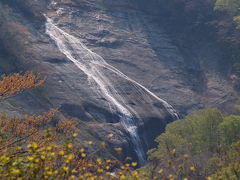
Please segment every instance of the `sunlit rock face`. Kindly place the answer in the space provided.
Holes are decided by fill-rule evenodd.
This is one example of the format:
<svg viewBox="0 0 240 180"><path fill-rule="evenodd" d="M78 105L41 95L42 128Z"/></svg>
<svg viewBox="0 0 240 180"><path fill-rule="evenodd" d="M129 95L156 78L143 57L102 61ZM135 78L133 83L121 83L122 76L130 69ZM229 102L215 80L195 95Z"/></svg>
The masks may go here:
<svg viewBox="0 0 240 180"><path fill-rule="evenodd" d="M156 1L112 0L57 0L53 1L35 1L40 4L33 7L39 7L42 14L40 22L26 19L26 11L19 11L19 7L13 7L16 11L16 18L29 28L32 48L32 52L36 57L34 61L30 63L29 68L39 72L48 78L44 87L22 95L13 99L16 105L11 104L11 102L5 103L4 110L19 111L25 106L27 113L37 113L53 107L60 107L60 113L59 118L70 117L78 118L85 123L85 130L99 140L106 140L107 133L112 133L116 135L110 143L116 147L120 146L124 148L126 155L134 156L139 159L139 155L154 145L154 138L162 132L167 123L177 118L176 111L181 116L200 108L207 106L219 106L232 100L230 84L224 78L219 75L215 62L218 58L218 50L209 48L208 45L196 48L196 52L189 52L187 43L184 48L176 45L174 37L170 36L161 22L164 21L164 17L158 15L159 8ZM47 24L43 14L51 20L52 26L59 28L60 32Z"/></svg>

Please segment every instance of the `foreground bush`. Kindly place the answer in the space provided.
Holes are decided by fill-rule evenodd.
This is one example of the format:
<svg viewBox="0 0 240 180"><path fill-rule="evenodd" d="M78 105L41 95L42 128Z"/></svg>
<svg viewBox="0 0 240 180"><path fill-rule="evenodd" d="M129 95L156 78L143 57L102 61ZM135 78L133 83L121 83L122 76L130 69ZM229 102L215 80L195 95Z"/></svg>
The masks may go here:
<svg viewBox="0 0 240 180"><path fill-rule="evenodd" d="M2 152L0 159L0 178L3 179L72 179L125 179L129 174L136 179L140 179L137 172L133 172L131 169L135 167L138 163L120 163L115 160L105 160L100 158L96 158L92 156L94 154L88 154L87 149L81 148L80 149L74 148L73 144L69 142L64 145L58 145L54 143L47 145L37 144L36 142L32 142L26 146L20 146L8 148L8 151ZM91 146L93 142L89 141L87 145ZM49 137L44 137L47 143ZM105 145L103 142L101 145L103 149ZM121 149L116 149L116 151L120 153ZM74 132L73 137L78 136Z"/></svg>

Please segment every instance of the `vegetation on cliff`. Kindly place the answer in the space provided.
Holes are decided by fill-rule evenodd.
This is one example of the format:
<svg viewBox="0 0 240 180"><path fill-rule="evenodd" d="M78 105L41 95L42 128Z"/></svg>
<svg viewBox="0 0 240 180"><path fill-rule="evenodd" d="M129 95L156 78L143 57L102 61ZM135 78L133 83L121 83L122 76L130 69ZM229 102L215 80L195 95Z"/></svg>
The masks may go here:
<svg viewBox="0 0 240 180"><path fill-rule="evenodd" d="M161 18L160 17L160 21L165 24L169 32L176 36L176 42L179 46L188 47L192 52L196 48L208 45L210 43L216 48L220 49L221 51L220 57L218 61L224 72L222 72L224 75L231 76L232 73L238 77L234 78L236 85L236 89L239 89L240 63L239 64L240 53L239 49L240 43L240 32L239 28L240 20L240 14L239 10L240 6L238 0L197 0L193 1L185 0L158 0L159 5L160 9L159 13ZM194 47L192 50L190 48Z"/></svg>
<svg viewBox="0 0 240 180"><path fill-rule="evenodd" d="M239 36L240 34L238 30L239 11L240 5L238 0L209 0L205 1L199 0L194 1L182 0L169 0L171 1L163 0L158 0L160 7L164 8L160 13L165 16L166 19L169 20L168 23L173 25L176 31L183 33L187 30L191 31L191 34L196 32L200 39L201 38L214 36L215 40L219 42L223 42L235 45L239 44Z"/></svg>

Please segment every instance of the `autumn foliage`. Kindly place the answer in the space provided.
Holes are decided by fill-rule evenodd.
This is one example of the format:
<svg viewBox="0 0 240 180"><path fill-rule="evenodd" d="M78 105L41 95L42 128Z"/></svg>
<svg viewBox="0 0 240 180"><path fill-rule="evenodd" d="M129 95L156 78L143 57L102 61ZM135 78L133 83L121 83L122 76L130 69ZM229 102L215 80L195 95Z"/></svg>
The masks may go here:
<svg viewBox="0 0 240 180"><path fill-rule="evenodd" d="M21 92L25 90L29 90L31 88L36 88L40 86L44 83L45 80L38 78L40 77L35 75L31 72L26 72L25 74L15 73L10 76L2 75L2 79L0 82L0 96L3 97L4 97L16 94Z"/></svg>

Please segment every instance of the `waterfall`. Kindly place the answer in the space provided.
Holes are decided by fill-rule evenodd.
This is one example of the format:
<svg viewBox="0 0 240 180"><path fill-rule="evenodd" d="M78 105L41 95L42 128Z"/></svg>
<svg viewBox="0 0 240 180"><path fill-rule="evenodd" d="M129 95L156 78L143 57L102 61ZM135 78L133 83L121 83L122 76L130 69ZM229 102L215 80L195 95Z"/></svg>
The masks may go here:
<svg viewBox="0 0 240 180"><path fill-rule="evenodd" d="M136 122L134 122L134 118L138 114L125 102L125 98L121 95L120 91L115 87L114 83L114 79L110 78L111 75L114 75L124 80L132 85L137 91L141 91L162 103L166 110L171 114L174 119L178 119L178 115L171 105L170 105L165 101L161 99L145 87L127 76L114 67L107 63L103 58L86 47L81 41L81 40L69 34L58 27L53 23L52 19L46 17L47 20L46 25L46 32L55 42L59 50L82 71L87 75L88 79L91 83L92 89L105 98L115 109L119 114L121 123L124 128L129 134L133 144L135 152L138 157L140 164L143 164L146 158L142 144L139 135L138 135Z"/></svg>

